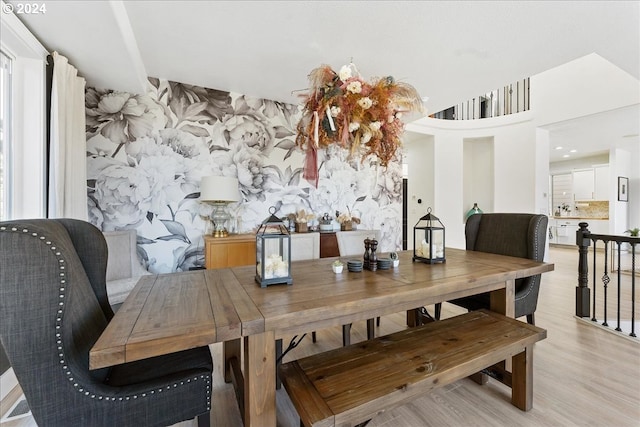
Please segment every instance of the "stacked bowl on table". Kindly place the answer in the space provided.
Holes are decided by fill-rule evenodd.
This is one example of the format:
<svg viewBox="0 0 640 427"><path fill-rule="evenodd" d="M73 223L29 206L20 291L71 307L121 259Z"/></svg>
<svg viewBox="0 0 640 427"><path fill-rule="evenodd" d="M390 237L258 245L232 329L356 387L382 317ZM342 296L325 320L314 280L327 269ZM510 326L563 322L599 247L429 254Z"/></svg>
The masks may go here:
<svg viewBox="0 0 640 427"><path fill-rule="evenodd" d="M387 270L391 268L393 264L393 263L392 259L388 258L379 258L377 261L377 268L383 270Z"/></svg>
<svg viewBox="0 0 640 427"><path fill-rule="evenodd" d="M359 260L355 259L351 260L348 260L347 263L348 271L353 272L362 272L363 268L363 262Z"/></svg>

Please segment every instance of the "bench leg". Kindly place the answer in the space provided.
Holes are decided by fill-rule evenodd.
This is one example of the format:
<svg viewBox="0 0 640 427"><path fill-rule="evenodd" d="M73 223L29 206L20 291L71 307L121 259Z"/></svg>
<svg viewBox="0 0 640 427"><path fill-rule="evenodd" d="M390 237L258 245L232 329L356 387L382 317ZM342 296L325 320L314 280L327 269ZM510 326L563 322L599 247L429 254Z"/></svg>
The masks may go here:
<svg viewBox="0 0 640 427"><path fill-rule="evenodd" d="M532 408L533 402L533 346L527 346L524 351L512 357L512 404L520 409L524 411L528 411Z"/></svg>
<svg viewBox="0 0 640 427"><path fill-rule="evenodd" d="M372 319L367 319L367 339L370 340L375 338L375 319L371 318Z"/></svg>
<svg viewBox="0 0 640 427"><path fill-rule="evenodd" d="M281 387L281 382L280 377L278 373L278 366L282 364L282 359L281 361L283 350L283 344L282 339L277 339L275 342L275 346L276 368L276 390L279 390Z"/></svg>
<svg viewBox="0 0 640 427"><path fill-rule="evenodd" d="M489 377L486 373L482 372L477 372L477 373L470 375L468 378L480 385L484 385L488 383Z"/></svg>
<svg viewBox="0 0 640 427"><path fill-rule="evenodd" d="M343 334L343 346L347 346L350 345L350 336L351 324L346 324L342 326Z"/></svg>

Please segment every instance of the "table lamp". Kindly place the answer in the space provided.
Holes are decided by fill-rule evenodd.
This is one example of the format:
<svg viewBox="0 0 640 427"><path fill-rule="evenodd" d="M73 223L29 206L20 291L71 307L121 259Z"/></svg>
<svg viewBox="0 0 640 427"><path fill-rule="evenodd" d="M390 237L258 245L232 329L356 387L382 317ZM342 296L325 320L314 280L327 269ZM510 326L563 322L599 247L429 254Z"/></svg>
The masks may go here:
<svg viewBox="0 0 640 427"><path fill-rule="evenodd" d="M236 177L214 176L206 176L201 180L200 196L200 200L213 205L214 209L211 218L214 225L213 237L227 237L229 234L225 226L226 222L230 217L226 211L226 207L229 203L239 201L238 181Z"/></svg>

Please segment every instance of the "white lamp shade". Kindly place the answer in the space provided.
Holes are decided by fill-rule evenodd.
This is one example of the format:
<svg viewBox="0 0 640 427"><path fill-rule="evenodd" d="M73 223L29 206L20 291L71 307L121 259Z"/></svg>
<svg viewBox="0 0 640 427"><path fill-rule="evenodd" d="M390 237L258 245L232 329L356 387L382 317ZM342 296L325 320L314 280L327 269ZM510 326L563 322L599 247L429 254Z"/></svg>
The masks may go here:
<svg viewBox="0 0 640 427"><path fill-rule="evenodd" d="M214 176L207 176L202 178L200 190L201 193L200 200L205 201L214 201L235 202L240 200L238 186L238 181L236 177Z"/></svg>

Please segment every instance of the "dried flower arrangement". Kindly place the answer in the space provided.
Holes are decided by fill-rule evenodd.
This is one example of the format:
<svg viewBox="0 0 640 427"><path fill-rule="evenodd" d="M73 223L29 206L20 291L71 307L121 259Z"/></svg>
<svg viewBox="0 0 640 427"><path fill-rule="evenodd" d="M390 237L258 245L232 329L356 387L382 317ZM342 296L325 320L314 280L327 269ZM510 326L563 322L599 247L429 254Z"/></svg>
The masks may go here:
<svg viewBox="0 0 640 427"><path fill-rule="evenodd" d="M296 232L306 232L308 231L307 227L307 223L315 218L315 215L312 213L308 213L303 209L302 209L294 213L288 215L289 222L295 222L295 228Z"/></svg>
<svg viewBox="0 0 640 427"><path fill-rule="evenodd" d="M360 76L354 64L344 65L338 74L329 65L323 65L311 71L309 75L310 85L309 92L306 96L303 114L297 128L296 144L305 150L306 156L303 177L317 186L318 181L317 158L317 149L325 148L331 144L337 144L350 150L350 155L361 155L362 162L368 155L378 156L381 166L386 166L394 157L398 148L401 144L400 137L404 130L404 124L400 119L402 112L423 111L422 101L416 90L409 84L398 82L391 76L384 77L367 82Z"/></svg>
<svg viewBox="0 0 640 427"><path fill-rule="evenodd" d="M304 209L300 209L295 215L295 222L300 223L307 223L315 218L315 215L311 212L307 213Z"/></svg>
<svg viewBox="0 0 640 427"><path fill-rule="evenodd" d="M351 213L342 213L336 212L337 216L337 220L341 225L345 225L347 223L351 223L360 224L360 218L351 215Z"/></svg>

